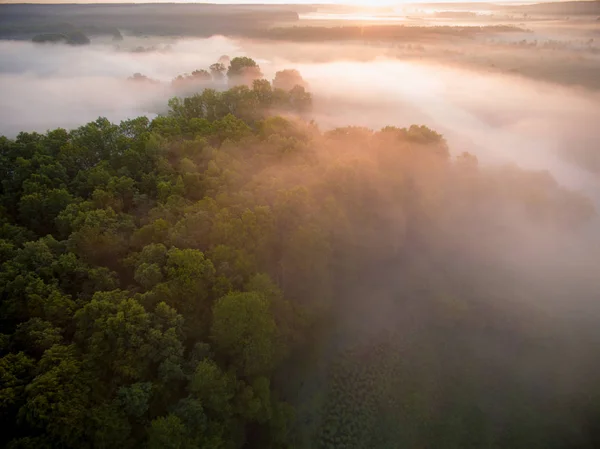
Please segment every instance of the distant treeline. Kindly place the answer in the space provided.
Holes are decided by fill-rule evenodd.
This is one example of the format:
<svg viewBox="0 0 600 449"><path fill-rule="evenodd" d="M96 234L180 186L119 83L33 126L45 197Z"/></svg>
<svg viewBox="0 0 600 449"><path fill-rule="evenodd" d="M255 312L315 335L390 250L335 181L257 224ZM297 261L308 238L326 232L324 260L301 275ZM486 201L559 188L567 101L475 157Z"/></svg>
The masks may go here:
<svg viewBox="0 0 600 449"><path fill-rule="evenodd" d="M259 32L258 36L278 40L303 41L341 40L383 40L387 41L433 39L440 38L472 38L479 34L505 32L524 32L528 30L514 26L499 25L495 26L415 26L393 25L375 25L371 26L342 26L338 27L310 26L279 27Z"/></svg>
<svg viewBox="0 0 600 449"><path fill-rule="evenodd" d="M68 33L48 33L37 35L33 37L32 41L38 43L66 43L70 45L85 45L90 43L90 39L81 31L76 31Z"/></svg>
<svg viewBox="0 0 600 449"><path fill-rule="evenodd" d="M394 40L421 39L443 37L469 38L481 33L523 31L519 28L510 26L463 27L441 26L432 27L387 25L326 27L298 26L299 12L307 12L311 8L294 5L279 6L205 5L145 5L0 5L0 38L29 39L41 35L80 32L88 36L108 35L117 40L122 39L121 32L141 36L184 36L205 37L220 35L266 39L311 41L320 40L352 40L357 39Z"/></svg>
<svg viewBox="0 0 600 449"><path fill-rule="evenodd" d="M585 0L581 1L555 1L531 4L496 4L484 2L475 2L445 3L443 6L453 11L493 11L496 13L501 13L505 12L509 13L532 14L559 15L595 15L600 13L600 1L594 1ZM426 9L431 8L440 9L440 3L422 3L417 6Z"/></svg>
<svg viewBox="0 0 600 449"><path fill-rule="evenodd" d="M216 34L238 34L298 20L298 11L301 7L287 7L216 5L153 4L129 5L0 5L0 38L31 39L34 35L44 33L62 33L74 29L78 29L89 35L105 34L114 35L121 29L136 35L174 36L210 36Z"/></svg>
<svg viewBox="0 0 600 449"><path fill-rule="evenodd" d="M316 5L221 5L199 4L153 4L73 5L10 4L0 6L0 38L29 39L36 35L50 33L63 33L77 29L89 36L98 35L112 35L118 38L121 30L135 35L146 36L188 36L205 37L214 35L243 36L290 39L297 37L304 40L335 39L352 39L364 31L359 27L323 28L319 27L303 28L290 34L279 27L299 23L299 14L317 10ZM371 26L363 29L370 38L387 39L422 37L422 34L467 37L485 31L502 32L516 29L503 26L482 28L474 27L413 27ZM595 1L544 3L533 5L503 6L486 4L486 8L505 13L556 15L590 15L597 16L600 12L600 2ZM445 5L453 10L464 10L465 4ZM468 3L468 12L479 8ZM396 35L401 29L401 36Z"/></svg>
<svg viewBox="0 0 600 449"><path fill-rule="evenodd" d="M511 10L523 13L534 14L563 15L595 15L600 14L600 1L558 1L560 2L541 3L526 5L520 5L512 7Z"/></svg>

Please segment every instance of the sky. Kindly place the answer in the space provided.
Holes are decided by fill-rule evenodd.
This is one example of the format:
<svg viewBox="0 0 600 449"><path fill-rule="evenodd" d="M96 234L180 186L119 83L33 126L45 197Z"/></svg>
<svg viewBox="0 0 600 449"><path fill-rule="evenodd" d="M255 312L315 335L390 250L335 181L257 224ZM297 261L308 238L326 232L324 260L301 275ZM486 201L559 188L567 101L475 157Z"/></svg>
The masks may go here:
<svg viewBox="0 0 600 449"><path fill-rule="evenodd" d="M557 0L517 1L513 0L505 1L501 0L497 1L473 0L213 0L207 1L185 0L74 0L0 0L0 3L44 3L48 4L61 3L93 3L97 4L102 3L201 3L224 4L338 4L368 6L380 6L395 5L411 3L485 3L529 3L561 1L570 1L568 0Z"/></svg>
<svg viewBox="0 0 600 449"><path fill-rule="evenodd" d="M207 1L185 0L74 0L0 0L0 3L97 3L190 3L234 4L344 4L368 6L369 5L389 5L407 3L416 3L415 1L393 0L298 0L213 0ZM456 0L434 0L431 2L437 2L454 1ZM472 2L476 0L461 0L465 2Z"/></svg>

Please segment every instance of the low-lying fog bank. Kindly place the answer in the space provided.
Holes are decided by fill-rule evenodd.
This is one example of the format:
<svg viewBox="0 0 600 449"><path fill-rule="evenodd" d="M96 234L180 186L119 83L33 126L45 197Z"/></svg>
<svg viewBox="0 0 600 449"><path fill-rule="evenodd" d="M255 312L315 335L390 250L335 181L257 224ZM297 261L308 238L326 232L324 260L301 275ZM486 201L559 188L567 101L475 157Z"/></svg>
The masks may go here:
<svg viewBox="0 0 600 449"><path fill-rule="evenodd" d="M275 72L284 68L297 68L309 84L314 98L314 116L322 128L351 125L379 128L387 125L404 126L424 124L444 134L454 152L471 151L483 162L503 163L514 162L526 168L548 170L561 182L573 188L584 189L593 197L600 198L596 170L600 169L600 131L595 124L600 123L600 92L559 86L512 76L455 67L435 63L381 58L366 62L352 61L345 55L336 58L335 48L323 46L319 49L330 62L299 63L289 61L279 43L276 51L270 52L268 45L215 37L211 39L174 41L163 50L138 52L118 50L113 44L72 47L61 45L37 45L26 42L0 41L0 133L13 138L21 130L43 131L56 127L73 128L103 115L114 122L141 115L153 116L163 110L168 99L175 94L169 83L177 75L199 69L206 69L222 55L236 56L246 54L259 62L266 78L272 79ZM126 78L137 72L161 82L156 84L133 83ZM308 52L317 47L307 47Z"/></svg>

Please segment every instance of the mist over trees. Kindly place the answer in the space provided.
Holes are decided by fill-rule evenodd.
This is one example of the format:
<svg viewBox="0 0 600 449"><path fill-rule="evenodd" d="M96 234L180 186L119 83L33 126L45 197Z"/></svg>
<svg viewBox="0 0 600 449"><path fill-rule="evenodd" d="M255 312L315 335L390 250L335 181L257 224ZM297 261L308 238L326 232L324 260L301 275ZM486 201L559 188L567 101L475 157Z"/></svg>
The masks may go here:
<svg viewBox="0 0 600 449"><path fill-rule="evenodd" d="M189 116L189 112L181 112L180 103L187 105L197 103L192 112L199 117L210 118L229 113L245 118L276 112L294 111L306 114L311 110L312 98L306 88L307 84L298 71L290 69L277 72L272 83L264 79L259 65L250 57L235 57L231 60L226 56L222 56L217 63L212 64L208 70L200 69L176 77L170 84L181 94L190 96L181 100L174 100L170 105L176 111ZM139 81L153 81L140 74L135 74L130 80ZM232 88L228 92L221 92L228 86Z"/></svg>
<svg viewBox="0 0 600 449"><path fill-rule="evenodd" d="M257 63L252 59L248 57L235 57L230 62L227 71L228 78L231 85L236 85L240 84L251 85L256 80L261 79L263 75Z"/></svg>
<svg viewBox="0 0 600 449"><path fill-rule="evenodd" d="M151 120L141 117L114 124L102 118L70 131L58 128L44 134L23 132L14 139L0 137L0 415L5 426L0 441L9 448L137 448L309 448L421 447L592 448L598 433L589 423L599 416L588 391L598 391L595 322L572 322L573 311L597 295L598 280L582 269L576 277L564 266L535 274L525 266L551 241L570 242L597 220L594 204L583 195L562 188L550 175L511 167L482 167L471 153L453 157L443 136L424 126L367 128L345 127L323 132L310 118L312 98L297 70L279 71L271 84L253 59L229 58L174 81L207 83L228 79L228 91L204 87L192 96L172 98L168 113ZM541 306L561 302L571 293L572 309Z"/></svg>
<svg viewBox="0 0 600 449"><path fill-rule="evenodd" d="M276 72L275 77L273 81L273 87L285 90L290 90L297 86L307 88L308 86L298 71L294 69L288 69Z"/></svg>

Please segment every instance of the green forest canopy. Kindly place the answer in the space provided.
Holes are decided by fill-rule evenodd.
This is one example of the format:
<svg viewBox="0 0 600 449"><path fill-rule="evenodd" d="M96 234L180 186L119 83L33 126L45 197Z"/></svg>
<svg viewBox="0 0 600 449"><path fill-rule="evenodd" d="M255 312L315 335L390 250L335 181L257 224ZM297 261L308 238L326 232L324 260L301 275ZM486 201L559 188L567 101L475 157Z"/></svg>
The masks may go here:
<svg viewBox="0 0 600 449"><path fill-rule="evenodd" d="M540 402L519 402L518 386L504 386L496 394L496 416L505 426L493 427L491 412L470 395L485 391L486 372L477 377L478 359L465 351L458 366L441 355L442 342L465 349L447 334L459 328L468 336L481 339L494 316L459 275L437 270L432 262L448 257L460 264L444 242L477 216L483 233L500 234L490 210L510 210L525 223L571 234L596 214L588 199L562 188L547 175L510 168L499 170L480 168L475 157L466 153L453 159L442 136L424 126L373 130L351 127L324 132L297 117L310 111L311 97L303 88L274 89L267 80L254 80L252 87L238 86L222 93L209 89L187 98L171 100L169 114L150 120L146 116L114 124L103 118L71 131L56 129L43 134L22 132L16 139L0 138L0 352L0 416L5 425L0 441L12 448L169 448L400 447L544 447L553 431L587 442L585 432L549 414L539 416ZM391 266L402 287L395 292L400 307L414 304L429 335L412 348L399 353L394 337L325 351L335 364L312 395L304 392L319 379L320 351L332 338L327 333L353 304L350 294L367 278L384 279ZM531 341L518 330L509 329L515 340Z"/></svg>

